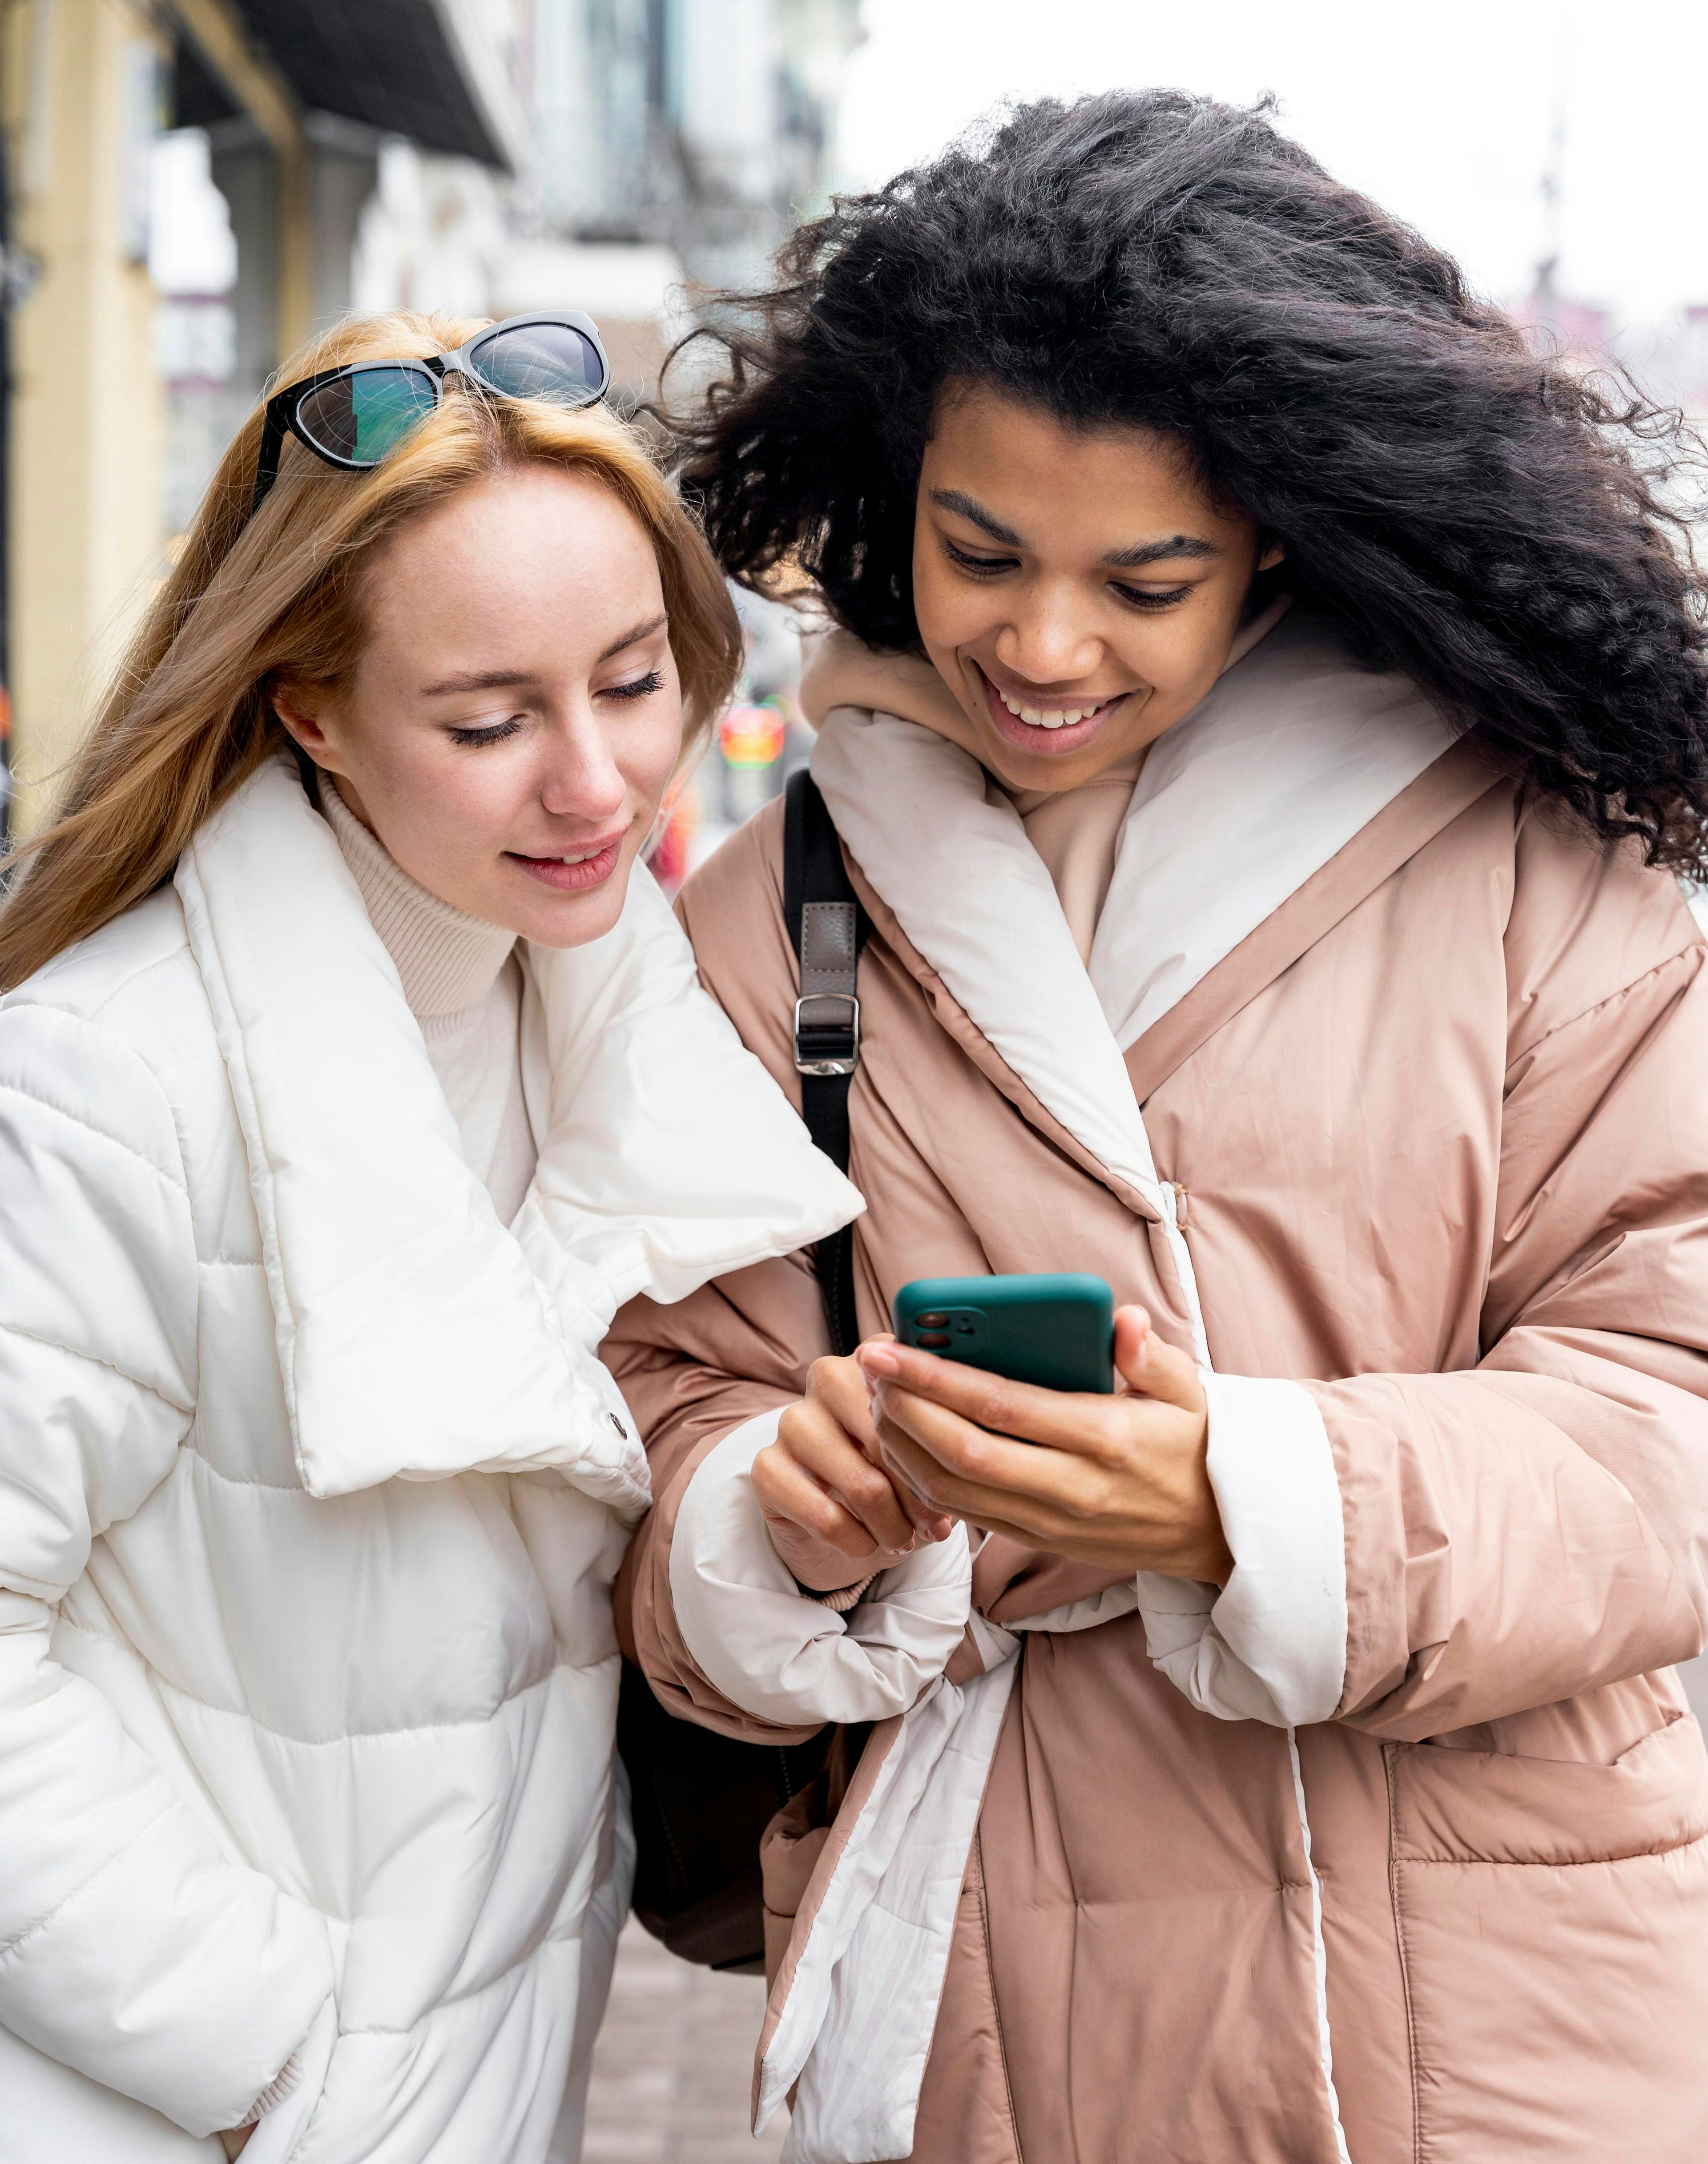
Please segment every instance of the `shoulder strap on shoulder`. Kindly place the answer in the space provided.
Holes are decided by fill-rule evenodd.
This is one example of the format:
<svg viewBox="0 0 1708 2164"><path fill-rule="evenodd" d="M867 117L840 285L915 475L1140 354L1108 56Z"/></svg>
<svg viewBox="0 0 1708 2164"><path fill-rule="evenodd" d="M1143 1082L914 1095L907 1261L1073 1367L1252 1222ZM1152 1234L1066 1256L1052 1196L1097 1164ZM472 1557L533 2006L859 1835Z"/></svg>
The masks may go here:
<svg viewBox="0 0 1708 2164"><path fill-rule="evenodd" d="M871 927L848 879L837 829L807 769L792 775L786 790L784 850L784 910L800 973L793 1032L794 1062L801 1079L802 1116L816 1146L846 1174L850 1155L849 1095L859 1055L859 955ZM852 1227L844 1227L818 1243L813 1252L833 1344L838 1354L851 1352L859 1340L854 1295Z"/></svg>

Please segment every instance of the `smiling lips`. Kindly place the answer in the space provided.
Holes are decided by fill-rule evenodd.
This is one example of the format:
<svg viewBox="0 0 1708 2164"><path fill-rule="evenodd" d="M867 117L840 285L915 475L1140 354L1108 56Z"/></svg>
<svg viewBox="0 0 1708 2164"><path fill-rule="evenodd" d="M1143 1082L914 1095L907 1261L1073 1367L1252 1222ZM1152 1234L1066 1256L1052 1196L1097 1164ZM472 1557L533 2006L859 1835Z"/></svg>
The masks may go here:
<svg viewBox="0 0 1708 2164"><path fill-rule="evenodd" d="M980 668L979 674L991 722L1006 741L1026 751L1046 754L1066 754L1083 746L1128 694L1120 693L1091 705L1040 706L1017 700L998 687Z"/></svg>
<svg viewBox="0 0 1708 2164"><path fill-rule="evenodd" d="M583 850L551 856L532 856L507 852L513 861L540 883L561 892L577 892L597 886L608 879L616 868L627 831Z"/></svg>

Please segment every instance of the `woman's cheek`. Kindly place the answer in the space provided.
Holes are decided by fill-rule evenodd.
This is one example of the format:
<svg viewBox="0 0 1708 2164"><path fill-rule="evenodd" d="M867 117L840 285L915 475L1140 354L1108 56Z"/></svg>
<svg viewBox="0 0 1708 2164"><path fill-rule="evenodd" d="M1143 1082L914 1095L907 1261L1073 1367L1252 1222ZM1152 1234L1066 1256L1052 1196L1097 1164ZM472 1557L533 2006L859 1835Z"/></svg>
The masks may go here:
<svg viewBox="0 0 1708 2164"><path fill-rule="evenodd" d="M1136 628L1136 637L1123 644L1122 660L1139 680L1152 685L1154 696L1169 705L1181 700L1192 706L1208 691L1220 673L1238 626L1238 607L1220 596L1188 603L1169 616Z"/></svg>
<svg viewBox="0 0 1708 2164"><path fill-rule="evenodd" d="M933 553L920 552L915 558L913 590L914 612L921 638L934 661L975 643L988 627L987 620L991 612L987 596L963 580L950 580Z"/></svg>
<svg viewBox="0 0 1708 2164"><path fill-rule="evenodd" d="M659 711L649 716L645 727L637 732L627 758L618 759L632 790L649 808L657 809L681 757L685 721L680 698L661 695L653 703Z"/></svg>

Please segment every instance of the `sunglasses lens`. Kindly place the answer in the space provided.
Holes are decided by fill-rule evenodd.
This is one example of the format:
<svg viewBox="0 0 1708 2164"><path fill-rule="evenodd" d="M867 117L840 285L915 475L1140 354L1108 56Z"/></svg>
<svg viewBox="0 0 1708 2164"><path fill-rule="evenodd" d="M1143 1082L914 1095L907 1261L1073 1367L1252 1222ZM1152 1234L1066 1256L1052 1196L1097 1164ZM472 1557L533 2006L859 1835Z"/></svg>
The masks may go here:
<svg viewBox="0 0 1708 2164"><path fill-rule="evenodd" d="M573 407L588 403L601 395L606 372L597 349L585 336L566 326L539 323L502 331L480 343L470 356L470 367L490 389L509 397L532 398Z"/></svg>
<svg viewBox="0 0 1708 2164"><path fill-rule="evenodd" d="M428 371L385 365L356 370L307 394L297 409L297 420L318 448L343 461L365 467L379 464L418 423L435 410L438 385Z"/></svg>

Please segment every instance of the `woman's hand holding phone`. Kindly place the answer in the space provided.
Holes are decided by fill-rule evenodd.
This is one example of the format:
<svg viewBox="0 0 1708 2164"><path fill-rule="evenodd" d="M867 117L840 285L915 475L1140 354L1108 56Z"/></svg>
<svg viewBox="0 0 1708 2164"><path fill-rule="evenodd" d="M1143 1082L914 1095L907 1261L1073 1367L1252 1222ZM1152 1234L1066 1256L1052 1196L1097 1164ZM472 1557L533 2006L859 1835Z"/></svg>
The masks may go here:
<svg viewBox="0 0 1708 2164"><path fill-rule="evenodd" d="M1011 1381L886 1339L868 1342L852 1358L871 1380L878 1457L906 1491L914 1518L941 1512L1056 1554L1112 1568L1225 1584L1233 1568L1206 1469L1208 1407L1194 1362L1154 1336L1143 1308L1127 1305L1115 1313L1115 1365L1129 1393L1111 1395L1058 1392Z"/></svg>
<svg viewBox="0 0 1708 2164"><path fill-rule="evenodd" d="M953 1521L919 1502L883 1469L873 1417L870 1387L857 1356L820 1358L809 1371L807 1395L781 1414L777 1441L755 1457L751 1477L773 1547L800 1584L816 1591L836 1591L896 1564L919 1542L947 1538Z"/></svg>

